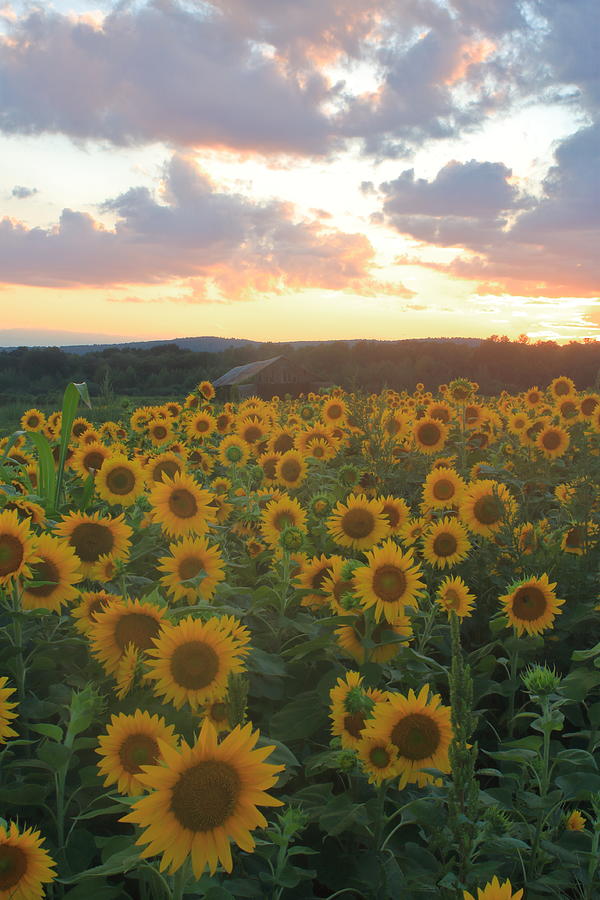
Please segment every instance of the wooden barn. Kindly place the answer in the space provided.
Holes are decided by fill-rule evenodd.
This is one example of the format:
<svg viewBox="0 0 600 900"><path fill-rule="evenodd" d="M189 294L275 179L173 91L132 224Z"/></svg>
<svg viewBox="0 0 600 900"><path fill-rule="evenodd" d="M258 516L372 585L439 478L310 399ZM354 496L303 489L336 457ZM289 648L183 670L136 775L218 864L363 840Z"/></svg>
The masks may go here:
<svg viewBox="0 0 600 900"><path fill-rule="evenodd" d="M270 359L257 361L241 366L235 367L213 382L218 398L222 401L233 400L254 395L269 400L273 395L283 396L287 394L292 396L318 390L321 385L304 367L284 356L277 356Z"/></svg>

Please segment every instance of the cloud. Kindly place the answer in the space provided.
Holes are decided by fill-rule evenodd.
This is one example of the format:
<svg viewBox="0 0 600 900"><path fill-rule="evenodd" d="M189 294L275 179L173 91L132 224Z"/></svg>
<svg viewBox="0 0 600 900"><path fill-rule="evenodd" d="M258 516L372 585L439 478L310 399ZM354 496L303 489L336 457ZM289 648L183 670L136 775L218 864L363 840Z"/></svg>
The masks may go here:
<svg viewBox="0 0 600 900"><path fill-rule="evenodd" d="M65 208L55 228L33 228L6 218L0 222L0 270L4 283L66 287L163 283L186 278L188 302L205 302L217 299L250 299L262 294L314 288L373 296L383 293L406 298L413 294L401 284L383 282L377 278L374 249L365 235L344 233L324 225L321 220L297 220L293 206L278 201L254 202L240 195L220 192L188 158L175 154L166 168L161 198L155 198L146 187L134 188L104 203L101 209L115 216L114 230L106 227L86 213Z"/></svg>
<svg viewBox="0 0 600 900"><path fill-rule="evenodd" d="M30 197L38 193L38 188L30 188L21 185L17 185L12 188L11 196L18 199L25 199Z"/></svg>

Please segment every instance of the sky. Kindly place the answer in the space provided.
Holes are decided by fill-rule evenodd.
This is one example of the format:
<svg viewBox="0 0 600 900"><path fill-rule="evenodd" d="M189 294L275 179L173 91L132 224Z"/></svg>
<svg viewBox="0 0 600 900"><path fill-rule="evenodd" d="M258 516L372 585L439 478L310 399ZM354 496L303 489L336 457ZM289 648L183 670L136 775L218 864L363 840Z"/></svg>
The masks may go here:
<svg viewBox="0 0 600 900"><path fill-rule="evenodd" d="M0 345L158 339L203 335L269 340L526 336L532 341L600 338L600 3L596 0L125 0L57 0L41 3L0 0Z"/></svg>

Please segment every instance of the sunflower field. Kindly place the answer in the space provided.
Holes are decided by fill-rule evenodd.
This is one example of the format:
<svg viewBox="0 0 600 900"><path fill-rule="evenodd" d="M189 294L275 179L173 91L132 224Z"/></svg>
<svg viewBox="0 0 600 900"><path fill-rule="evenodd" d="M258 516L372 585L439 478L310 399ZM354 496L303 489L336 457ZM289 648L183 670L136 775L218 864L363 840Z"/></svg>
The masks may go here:
<svg viewBox="0 0 600 900"><path fill-rule="evenodd" d="M430 391L348 394L334 388L320 395L218 402L210 381L182 400L136 409L127 420L94 424L85 385L68 385L60 412L27 409L0 446L0 900L168 898L323 900L600 898L600 396L559 375L546 388L485 398L466 377Z"/></svg>

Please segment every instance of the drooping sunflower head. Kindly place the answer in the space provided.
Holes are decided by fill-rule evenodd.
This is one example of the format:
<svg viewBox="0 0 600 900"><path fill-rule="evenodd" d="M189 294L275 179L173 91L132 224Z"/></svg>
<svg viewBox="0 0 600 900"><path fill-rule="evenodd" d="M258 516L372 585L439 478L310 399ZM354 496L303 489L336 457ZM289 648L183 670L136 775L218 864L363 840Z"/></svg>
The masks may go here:
<svg viewBox="0 0 600 900"><path fill-rule="evenodd" d="M525 633L532 634L540 634L544 631L553 627L555 617L563 611L559 608L565 603L564 599L557 598L554 590L557 584L549 582L548 576L545 572L539 577L531 577L512 584L508 593L499 598L508 620L508 624L513 627L518 635Z"/></svg>

